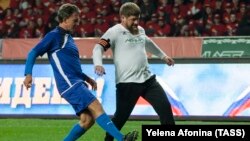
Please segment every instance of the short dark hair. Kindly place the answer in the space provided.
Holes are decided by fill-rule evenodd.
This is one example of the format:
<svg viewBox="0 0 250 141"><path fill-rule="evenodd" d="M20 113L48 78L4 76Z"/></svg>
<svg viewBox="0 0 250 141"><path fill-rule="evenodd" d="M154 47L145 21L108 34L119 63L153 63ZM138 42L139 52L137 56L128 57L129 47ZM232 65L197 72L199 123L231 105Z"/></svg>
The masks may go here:
<svg viewBox="0 0 250 141"><path fill-rule="evenodd" d="M120 15L124 15L125 17L134 16L139 16L141 12L140 7L136 4L132 2L127 2L123 4L120 9L119 13Z"/></svg>
<svg viewBox="0 0 250 141"><path fill-rule="evenodd" d="M59 22L60 23L69 18L72 14L76 12L76 13L80 13L80 12L79 8L75 5L73 4L67 3L62 5L61 5L57 13L58 18Z"/></svg>

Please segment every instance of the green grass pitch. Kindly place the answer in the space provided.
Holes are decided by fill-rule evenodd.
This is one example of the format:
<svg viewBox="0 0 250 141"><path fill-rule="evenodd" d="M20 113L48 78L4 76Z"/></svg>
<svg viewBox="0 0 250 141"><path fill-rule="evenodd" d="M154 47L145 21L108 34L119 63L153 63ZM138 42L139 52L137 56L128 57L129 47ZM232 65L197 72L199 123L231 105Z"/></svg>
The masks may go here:
<svg viewBox="0 0 250 141"><path fill-rule="evenodd" d="M0 141L62 141L65 136L70 130L74 124L79 121L75 119L0 119ZM77 141L103 141L104 139L105 133L96 123L90 130L86 132L84 136L83 136ZM122 133L126 134L128 132L135 129L141 133L141 125L146 124L159 124L159 121L141 121L135 120L137 121L128 121L122 130ZM189 124L203 124L201 125L210 124L246 124L250 125L250 122L215 122L193 121L176 121L176 124L188 125ZM141 141L141 135L140 133L138 141Z"/></svg>

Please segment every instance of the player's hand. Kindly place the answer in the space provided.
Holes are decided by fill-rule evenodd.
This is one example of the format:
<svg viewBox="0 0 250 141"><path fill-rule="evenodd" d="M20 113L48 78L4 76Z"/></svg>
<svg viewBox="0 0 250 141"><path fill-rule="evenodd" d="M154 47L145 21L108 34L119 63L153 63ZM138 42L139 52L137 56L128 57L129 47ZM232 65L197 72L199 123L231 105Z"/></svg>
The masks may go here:
<svg viewBox="0 0 250 141"><path fill-rule="evenodd" d="M90 84L92 86L92 90L97 90L97 85L96 81L91 78L87 78L89 79L86 79L86 82Z"/></svg>
<svg viewBox="0 0 250 141"><path fill-rule="evenodd" d="M26 75L25 80L24 79L23 83L27 90L32 86L32 76L30 75Z"/></svg>
<svg viewBox="0 0 250 141"><path fill-rule="evenodd" d="M165 56L163 59L167 64L169 66L174 66L175 61L170 57L169 56Z"/></svg>
<svg viewBox="0 0 250 141"><path fill-rule="evenodd" d="M100 76L104 75L105 73L106 75L105 70L103 66L98 66L100 65L96 66L95 67L95 73Z"/></svg>

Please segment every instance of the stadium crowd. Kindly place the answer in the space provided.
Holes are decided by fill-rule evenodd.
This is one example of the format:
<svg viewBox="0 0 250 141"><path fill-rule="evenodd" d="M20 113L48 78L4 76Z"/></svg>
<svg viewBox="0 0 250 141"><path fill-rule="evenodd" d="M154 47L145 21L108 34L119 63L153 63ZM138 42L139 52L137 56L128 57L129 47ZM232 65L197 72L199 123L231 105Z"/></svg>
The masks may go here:
<svg viewBox="0 0 250 141"><path fill-rule="evenodd" d="M119 22L119 9L122 3L129 1L137 3L142 10L140 25L145 28L147 35L151 37L164 37L213 36L227 36L250 35L250 0L31 0L6 0L8 3L7 7L0 6L0 38L40 38L56 26L58 25L58 21L56 15L60 5L67 2L76 4L82 10L80 23L73 35L75 37L99 37L110 27Z"/></svg>

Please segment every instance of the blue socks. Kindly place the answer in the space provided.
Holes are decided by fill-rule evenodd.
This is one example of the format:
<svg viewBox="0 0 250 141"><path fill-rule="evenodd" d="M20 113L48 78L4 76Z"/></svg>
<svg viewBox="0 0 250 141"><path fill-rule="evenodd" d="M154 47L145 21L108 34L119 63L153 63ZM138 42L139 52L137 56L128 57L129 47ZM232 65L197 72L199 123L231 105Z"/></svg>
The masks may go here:
<svg viewBox="0 0 250 141"><path fill-rule="evenodd" d="M80 127L79 123L77 124L75 124L75 125L71 130L69 134L68 133L67 137L65 137L64 141L75 141L76 140L84 134L85 130L84 128Z"/></svg>
<svg viewBox="0 0 250 141"><path fill-rule="evenodd" d="M108 114L104 113L103 114L96 118L96 121L98 124L100 126L111 135L116 139L119 141L123 141L123 134L121 134L121 133L116 127L107 115Z"/></svg>
<svg viewBox="0 0 250 141"><path fill-rule="evenodd" d="M121 134L121 133L116 127L110 119L106 113L101 114L98 118L97 116L96 121L101 128L102 128L116 139L119 141L123 141L123 134ZM84 128L80 127L79 123L77 124L75 124L75 125L71 130L69 134L64 139L64 141L74 141L76 140L84 134L86 130Z"/></svg>

